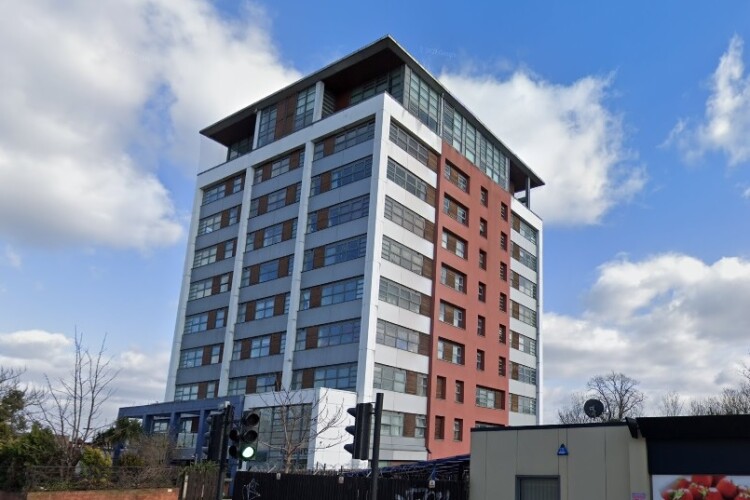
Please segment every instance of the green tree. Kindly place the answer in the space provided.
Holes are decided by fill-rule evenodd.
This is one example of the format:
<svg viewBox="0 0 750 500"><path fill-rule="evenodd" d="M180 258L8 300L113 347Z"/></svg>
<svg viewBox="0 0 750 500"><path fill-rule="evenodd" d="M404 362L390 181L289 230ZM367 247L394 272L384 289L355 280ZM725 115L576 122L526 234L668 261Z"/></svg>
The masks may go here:
<svg viewBox="0 0 750 500"><path fill-rule="evenodd" d="M60 452L57 439L51 430L42 427L35 423L33 423L29 432L19 436L14 436L12 440L0 445L0 490L12 491L22 489L25 484L27 468L31 466L51 466L57 464Z"/></svg>

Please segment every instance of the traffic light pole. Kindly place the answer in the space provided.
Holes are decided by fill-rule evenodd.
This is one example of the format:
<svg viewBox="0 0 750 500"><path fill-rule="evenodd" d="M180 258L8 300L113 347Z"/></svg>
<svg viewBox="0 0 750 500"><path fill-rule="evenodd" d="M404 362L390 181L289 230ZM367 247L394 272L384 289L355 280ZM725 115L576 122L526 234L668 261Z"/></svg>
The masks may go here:
<svg viewBox="0 0 750 500"><path fill-rule="evenodd" d="M231 404L225 403L221 423L222 429L220 443L220 447L219 466L215 499L222 500L223 496L224 477L226 462L226 452L228 440L228 430L234 418L234 408Z"/></svg>
<svg viewBox="0 0 750 500"><path fill-rule="evenodd" d="M376 394L376 399L374 413L375 418L374 423L373 450L371 464L372 473L371 500L377 500L378 496L379 455L380 447L381 422L383 403L383 393L381 392Z"/></svg>

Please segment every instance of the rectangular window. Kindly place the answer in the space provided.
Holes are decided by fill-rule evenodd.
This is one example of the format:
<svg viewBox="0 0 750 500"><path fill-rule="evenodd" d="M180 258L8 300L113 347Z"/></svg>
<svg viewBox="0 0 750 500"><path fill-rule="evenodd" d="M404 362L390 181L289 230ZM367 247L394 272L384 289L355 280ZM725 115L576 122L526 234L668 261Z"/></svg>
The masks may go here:
<svg viewBox="0 0 750 500"><path fill-rule="evenodd" d="M444 99L442 113L443 121L442 134L444 139L473 163L477 166L495 182L505 189L508 190L508 176L509 162L503 153L448 103Z"/></svg>
<svg viewBox="0 0 750 500"><path fill-rule="evenodd" d="M531 355L536 356L537 350L537 344L536 340L526 336L513 331L511 331L511 347L518 350Z"/></svg>
<svg viewBox="0 0 750 500"><path fill-rule="evenodd" d="M427 423L427 419L426 415L415 415L415 424L414 437L423 438L426 436Z"/></svg>
<svg viewBox="0 0 750 500"><path fill-rule="evenodd" d="M263 319L282 315L288 313L289 303L289 293L273 296L259 299L239 304L237 322L243 322Z"/></svg>
<svg viewBox="0 0 750 500"><path fill-rule="evenodd" d="M447 384L446 377L438 376L436 380L436 399L446 399L446 382Z"/></svg>
<svg viewBox="0 0 750 500"><path fill-rule="evenodd" d="M483 206L487 206L488 204L488 190L483 187L482 187L480 191L480 202Z"/></svg>
<svg viewBox="0 0 750 500"><path fill-rule="evenodd" d="M459 380L458 379L455 383L455 401L458 403L463 403L464 401L464 382Z"/></svg>
<svg viewBox="0 0 750 500"><path fill-rule="evenodd" d="M386 73L378 76L353 89L350 96L349 105L352 106L369 98L380 93L387 92L394 96L397 101L401 102L403 94L403 68L401 67Z"/></svg>
<svg viewBox="0 0 750 500"><path fill-rule="evenodd" d="M478 300L481 302L486 302L486 286L485 284L480 282L479 284L478 282Z"/></svg>
<svg viewBox="0 0 750 500"><path fill-rule="evenodd" d="M537 298L537 288L536 284L532 281L520 275L514 271L511 271L511 284L514 288L531 297L535 299Z"/></svg>
<svg viewBox="0 0 750 500"><path fill-rule="evenodd" d="M378 344L384 345L407 351L424 355L428 355L430 347L430 339L429 335L392 323L379 319L377 321L377 333L376 338Z"/></svg>
<svg viewBox="0 0 750 500"><path fill-rule="evenodd" d="M511 378L517 381L533 385L536 385L536 369L515 362L511 362Z"/></svg>
<svg viewBox="0 0 750 500"><path fill-rule="evenodd" d="M194 300L229 291L231 287L231 281L232 273L227 273L222 275L216 276L195 282L191 283L189 291L188 300Z"/></svg>
<svg viewBox="0 0 750 500"><path fill-rule="evenodd" d="M310 196L314 196L355 182L370 177L372 169L372 156L368 156L326 172L316 176L311 179L311 185Z"/></svg>
<svg viewBox="0 0 750 500"><path fill-rule="evenodd" d="M419 199L433 206L434 206L435 192L434 188L400 164L388 157L387 178Z"/></svg>
<svg viewBox="0 0 750 500"><path fill-rule="evenodd" d="M536 415L536 399L514 394L510 394L511 406L510 411L514 412L527 414L532 415Z"/></svg>
<svg viewBox="0 0 750 500"><path fill-rule="evenodd" d="M499 297L499 310L503 312L507 312L507 295L503 293L501 293Z"/></svg>
<svg viewBox="0 0 750 500"><path fill-rule="evenodd" d="M502 325L499 325L498 339L499 343L504 344L506 343L506 338L507 340L506 333L506 326L501 324Z"/></svg>
<svg viewBox="0 0 750 500"><path fill-rule="evenodd" d="M483 316L478 316L477 327L477 334L480 336L484 337L485 335L485 317Z"/></svg>
<svg viewBox="0 0 750 500"><path fill-rule="evenodd" d="M185 320L185 324L183 332L185 334L198 333L204 331L226 326L226 308L223 308L198 314L187 316Z"/></svg>
<svg viewBox="0 0 750 500"><path fill-rule="evenodd" d="M500 266L500 279L504 281L507 281L508 277L507 278L508 272L507 264L501 261Z"/></svg>
<svg viewBox="0 0 750 500"><path fill-rule="evenodd" d="M385 218L415 234L432 242L434 228L433 224L425 219L415 212L386 196L384 210L384 214Z"/></svg>
<svg viewBox="0 0 750 500"><path fill-rule="evenodd" d="M304 162L304 149L297 149L289 154L256 167L254 171L254 184L258 184L265 181L283 174L300 167Z"/></svg>
<svg viewBox="0 0 750 500"><path fill-rule="evenodd" d="M272 142L275 138L275 128L277 120L277 113L276 104L264 108L260 112L260 117L258 139L258 147L262 147L264 145Z"/></svg>
<svg viewBox="0 0 750 500"><path fill-rule="evenodd" d="M246 377L240 377L236 378L230 378L228 382L227 395L230 396L244 395L246 392Z"/></svg>
<svg viewBox="0 0 750 500"><path fill-rule="evenodd" d="M274 280L279 278L286 277L291 275L291 262L294 255L290 255L243 268L240 287L244 287Z"/></svg>
<svg viewBox="0 0 750 500"><path fill-rule="evenodd" d="M206 248L195 250L193 266L194 268L206 265L229 258L234 257L236 244L236 239L231 239Z"/></svg>
<svg viewBox="0 0 750 500"><path fill-rule="evenodd" d="M284 222L263 228L248 234L247 239L246 251L255 250L276 244L296 237L297 225L297 220L293 219Z"/></svg>
<svg viewBox="0 0 750 500"><path fill-rule="evenodd" d="M466 275L457 270L445 265L441 265L441 284L445 285L458 291L466 294Z"/></svg>
<svg viewBox="0 0 750 500"><path fill-rule="evenodd" d="M261 393L270 392L278 390L280 383L280 374L274 373L268 373L255 376L255 389L252 393Z"/></svg>
<svg viewBox="0 0 750 500"><path fill-rule="evenodd" d="M358 342L361 325L360 318L302 328L297 330L296 345L295 350L302 350L319 348L337 345L349 344Z"/></svg>
<svg viewBox="0 0 750 500"><path fill-rule="evenodd" d="M498 375L502 377L506 377L506 366L507 362L505 357L500 356L499 358L498 356Z"/></svg>
<svg viewBox="0 0 750 500"><path fill-rule="evenodd" d="M537 230L517 215L518 214L512 213L512 228L532 243L537 244Z"/></svg>
<svg viewBox="0 0 750 500"><path fill-rule="evenodd" d="M403 369L397 368L375 363L374 370L374 383L373 388L378 389L389 390L404 393L406 392L406 387L407 371Z"/></svg>
<svg viewBox="0 0 750 500"><path fill-rule="evenodd" d="M197 232L198 236L210 233L217 230L234 224L238 222L241 206L236 206L213 215L204 218L200 220Z"/></svg>
<svg viewBox="0 0 750 500"><path fill-rule="evenodd" d="M442 235L442 248L446 249L461 258L466 259L466 254L468 243L464 240L456 235L444 229Z"/></svg>
<svg viewBox="0 0 750 500"><path fill-rule="evenodd" d="M504 401L503 392L493 389L477 386L476 391L476 406L487 408L500 409L504 409Z"/></svg>
<svg viewBox="0 0 750 500"><path fill-rule="evenodd" d="M432 264L432 260L424 256L420 253L386 236L383 236L382 249L382 258L414 273L420 276L426 275L431 278Z"/></svg>
<svg viewBox="0 0 750 500"><path fill-rule="evenodd" d="M286 337L284 332L279 332L271 334L247 339L238 340L234 342L232 356L232 361L263 357L273 355L283 354L285 349Z"/></svg>
<svg viewBox="0 0 750 500"><path fill-rule="evenodd" d="M527 324L531 326L536 327L537 323L537 315L535 311L523 305L511 300L511 313L512 317Z"/></svg>
<svg viewBox="0 0 750 500"><path fill-rule="evenodd" d="M482 350L477 350L477 355L476 364L477 370L482 371L484 371L485 367L485 352Z"/></svg>
<svg viewBox="0 0 750 500"><path fill-rule="evenodd" d="M315 95L315 86L313 85L299 92L294 96L284 99L261 110L258 137L258 148L263 146L303 128L312 123Z"/></svg>
<svg viewBox="0 0 750 500"><path fill-rule="evenodd" d="M537 270L537 259L535 255L516 244L517 243L512 242L512 257L527 267L535 271Z"/></svg>
<svg viewBox="0 0 750 500"><path fill-rule="evenodd" d="M252 136L249 136L236 141L229 145L227 153L227 161L229 161L245 154L252 150L253 138Z"/></svg>
<svg viewBox="0 0 750 500"><path fill-rule="evenodd" d="M483 250L479 250L479 267L482 269L486 269L487 261L487 253Z"/></svg>
<svg viewBox="0 0 750 500"><path fill-rule="evenodd" d="M273 317L274 315L275 301L275 297L267 297L269 298L259 299L255 301L255 312L253 320L258 320Z"/></svg>
<svg viewBox="0 0 750 500"><path fill-rule="evenodd" d="M412 71L407 70L409 75L408 80L408 84L405 89L405 107L434 132L438 132L439 105L440 99L439 92L430 87L426 82Z"/></svg>
<svg viewBox="0 0 750 500"><path fill-rule="evenodd" d="M481 218L480 220L479 229L480 236L487 238L487 222L485 219Z"/></svg>
<svg viewBox="0 0 750 500"><path fill-rule="evenodd" d="M334 365L298 370L293 371L292 386L292 390L323 387L345 390L354 390L356 386L357 368L357 363L348 363L346 364Z"/></svg>
<svg viewBox="0 0 750 500"><path fill-rule="evenodd" d="M439 319L442 322L450 324L458 328L465 329L465 309L459 307L441 300L440 304Z"/></svg>
<svg viewBox="0 0 750 500"><path fill-rule="evenodd" d="M391 121L389 137L391 141L431 170L436 171L438 164L437 155L429 149L419 140L393 121Z"/></svg>
<svg viewBox="0 0 750 500"><path fill-rule="evenodd" d="M507 251L508 243L508 238L506 233L502 232L501 233L500 242L500 246L503 251Z"/></svg>
<svg viewBox="0 0 750 500"><path fill-rule="evenodd" d="M469 191L469 178L460 170L449 162L446 162L444 169L444 177L450 182L456 186L461 190L468 193Z"/></svg>
<svg viewBox="0 0 750 500"><path fill-rule="evenodd" d="M440 439L440 440L444 439L445 423L445 417L441 416L435 416L435 428L434 435L435 439Z"/></svg>
<svg viewBox="0 0 750 500"><path fill-rule="evenodd" d="M364 195L335 205L318 210L309 214L307 231L310 233L369 216L369 195Z"/></svg>
<svg viewBox="0 0 750 500"><path fill-rule="evenodd" d="M181 351L180 355L179 368L188 368L197 367L202 365L203 349L202 347L200 348L192 349Z"/></svg>
<svg viewBox="0 0 750 500"><path fill-rule="evenodd" d="M316 143L314 147L314 155L313 160L318 160L324 157L344 150L366 141L373 139L374 135L375 122L372 120L367 122L347 129Z"/></svg>
<svg viewBox="0 0 750 500"><path fill-rule="evenodd" d="M385 436L400 437L404 435L404 415L403 413L387 411L383 410L381 418L381 436Z"/></svg>
<svg viewBox="0 0 750 500"><path fill-rule="evenodd" d="M303 267L303 271L307 271L357 259L365 256L366 252L367 235L363 234L346 240L342 240L319 247L306 250L304 256Z"/></svg>
<svg viewBox="0 0 750 500"><path fill-rule="evenodd" d="M319 307L332 305L361 299L363 294L363 286L364 280L363 276L359 276L302 290L300 297L300 310L306 310Z"/></svg>
<svg viewBox="0 0 750 500"><path fill-rule="evenodd" d="M244 189L245 172L207 187L203 189L202 205L208 204L240 191Z"/></svg>
<svg viewBox="0 0 750 500"><path fill-rule="evenodd" d="M301 129L311 124L313 119L314 105L316 90L314 85L304 90L299 92L297 96L297 102L296 111L294 117L294 125L293 130L296 131Z"/></svg>
<svg viewBox="0 0 750 500"><path fill-rule="evenodd" d="M453 430L453 441L463 441L463 419L454 419Z"/></svg>
<svg viewBox="0 0 750 500"><path fill-rule="evenodd" d="M438 344L438 359L456 364L464 365L464 345L448 341L443 339L439 339Z"/></svg>
<svg viewBox="0 0 750 500"><path fill-rule="evenodd" d="M508 207L505 203L501 203L501 207L500 211L501 219L507 221L508 219Z"/></svg>
<svg viewBox="0 0 750 500"><path fill-rule="evenodd" d="M198 384L192 384L190 385L179 385L175 387L174 401L183 401L198 400L198 395L199 389Z"/></svg>
<svg viewBox="0 0 750 500"><path fill-rule="evenodd" d="M253 218L260 215L274 211L299 202L300 198L300 182L273 192L256 198L251 201L249 213L249 218Z"/></svg>
<svg viewBox="0 0 750 500"><path fill-rule="evenodd" d="M460 223L468 226L468 222L469 212L468 208L446 195L443 201L443 212Z"/></svg>
<svg viewBox="0 0 750 500"><path fill-rule="evenodd" d="M396 282L380 277L379 300L395 305L398 307L423 315L429 315L428 305L423 305L423 298L429 298L428 296L424 296L419 292Z"/></svg>

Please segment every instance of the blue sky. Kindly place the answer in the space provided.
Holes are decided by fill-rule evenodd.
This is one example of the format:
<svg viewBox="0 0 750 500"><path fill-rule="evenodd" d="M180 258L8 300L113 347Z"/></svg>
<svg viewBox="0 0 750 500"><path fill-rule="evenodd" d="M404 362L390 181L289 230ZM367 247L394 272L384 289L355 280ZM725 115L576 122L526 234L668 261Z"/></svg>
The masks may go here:
<svg viewBox="0 0 750 500"><path fill-rule="evenodd" d="M554 420L554 411L592 375L615 369L640 380L652 413L666 390L679 391L686 403L737 382L742 363L750 362L750 253L750 69L750 4L740 0L715 3L693 1L633 2L499 2L469 6L454 2L384 2L377 4L284 1L247 3L192 0L73 1L64 3L41 0L14 5L0 21L3 71L0 116L0 366L26 367L30 380L63 375L69 365L75 328L84 333L87 344L96 347L106 333L108 350L121 373L109 409L163 399L195 179L202 144L196 131L282 86L389 33L394 36L548 182L533 195L533 208L545 221L544 274L545 420Z"/></svg>

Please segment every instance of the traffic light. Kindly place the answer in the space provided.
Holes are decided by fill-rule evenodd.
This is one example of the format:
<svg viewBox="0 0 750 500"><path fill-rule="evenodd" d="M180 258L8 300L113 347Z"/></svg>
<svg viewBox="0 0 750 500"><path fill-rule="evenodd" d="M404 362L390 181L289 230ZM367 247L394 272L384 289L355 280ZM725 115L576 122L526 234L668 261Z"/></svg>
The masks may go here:
<svg viewBox="0 0 750 500"><path fill-rule="evenodd" d="M206 418L204 428L206 431L203 436L203 443L202 448L203 460L208 461L217 462L221 459L222 437L224 426L224 412L212 411Z"/></svg>
<svg viewBox="0 0 750 500"><path fill-rule="evenodd" d="M371 417L373 413L372 403L358 403L355 408L348 408L348 413L354 417L355 421L354 426L347 426L345 430L354 436L354 442L344 446L345 450L352 454L353 458L363 460L367 460L369 455L369 444L371 425Z"/></svg>
<svg viewBox="0 0 750 500"><path fill-rule="evenodd" d="M229 455L234 458L240 460L255 460L256 456L259 435L258 428L260 422L260 418L259 414L252 411L243 412L239 427L235 427L230 431L229 436L231 443L229 449Z"/></svg>

